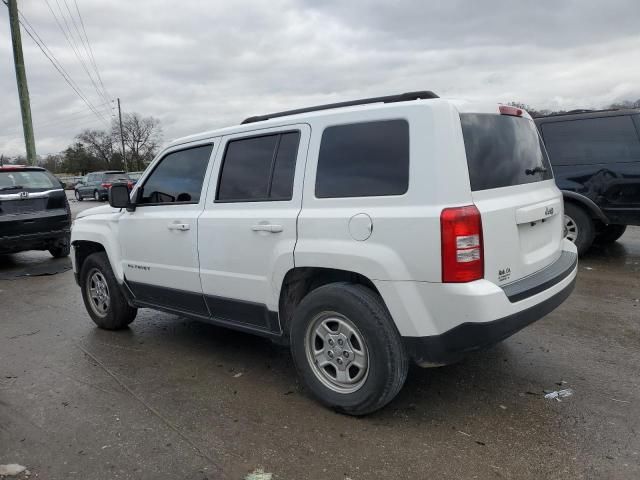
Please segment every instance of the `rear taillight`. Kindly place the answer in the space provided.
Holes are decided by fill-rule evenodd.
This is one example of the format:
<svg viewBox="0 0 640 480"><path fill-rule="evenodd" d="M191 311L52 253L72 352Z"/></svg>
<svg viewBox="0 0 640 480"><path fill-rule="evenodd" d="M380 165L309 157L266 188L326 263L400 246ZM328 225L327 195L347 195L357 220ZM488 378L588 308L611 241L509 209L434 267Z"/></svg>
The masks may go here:
<svg viewBox="0 0 640 480"><path fill-rule="evenodd" d="M101 184L102 188L106 188L107 189L111 187L112 186L111 183L103 183Z"/></svg>
<svg viewBox="0 0 640 480"><path fill-rule="evenodd" d="M441 214L441 244L442 266L442 281L449 283L463 283L483 278L484 272L482 226L480 213L474 205L444 209Z"/></svg>

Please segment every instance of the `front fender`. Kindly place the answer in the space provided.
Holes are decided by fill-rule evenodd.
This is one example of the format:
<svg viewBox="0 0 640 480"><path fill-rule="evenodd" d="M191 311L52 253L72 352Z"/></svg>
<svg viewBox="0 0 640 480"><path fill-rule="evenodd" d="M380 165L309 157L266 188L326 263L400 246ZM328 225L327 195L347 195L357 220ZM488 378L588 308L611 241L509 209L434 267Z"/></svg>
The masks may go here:
<svg viewBox="0 0 640 480"><path fill-rule="evenodd" d="M121 255L121 251L118 240L119 227L118 220L122 214L119 211L114 213L107 213L87 216L76 219L72 226L71 241L73 247L77 242L86 241L97 243L103 246L108 257L115 276L119 283L124 283L124 273L122 268ZM78 266L73 261L74 273L79 273L77 270Z"/></svg>

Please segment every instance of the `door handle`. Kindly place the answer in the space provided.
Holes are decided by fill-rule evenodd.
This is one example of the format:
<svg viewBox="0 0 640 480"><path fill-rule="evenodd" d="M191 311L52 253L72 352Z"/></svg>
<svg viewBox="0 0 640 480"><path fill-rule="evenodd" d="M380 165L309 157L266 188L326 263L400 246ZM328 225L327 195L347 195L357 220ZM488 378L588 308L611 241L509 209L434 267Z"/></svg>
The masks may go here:
<svg viewBox="0 0 640 480"><path fill-rule="evenodd" d="M171 230L185 231L190 230L190 225L186 223L179 223L175 222L177 223L169 223L167 226L168 229Z"/></svg>
<svg viewBox="0 0 640 480"><path fill-rule="evenodd" d="M279 233L283 231L283 229L282 225L270 224L258 224L251 227L252 231L258 232L262 232Z"/></svg>

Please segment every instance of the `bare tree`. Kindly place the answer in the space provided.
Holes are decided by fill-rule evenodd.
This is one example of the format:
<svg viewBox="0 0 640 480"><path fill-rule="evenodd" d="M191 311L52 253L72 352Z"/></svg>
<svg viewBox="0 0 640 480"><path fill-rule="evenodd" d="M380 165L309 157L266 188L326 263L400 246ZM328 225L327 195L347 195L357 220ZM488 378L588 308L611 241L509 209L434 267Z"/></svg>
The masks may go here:
<svg viewBox="0 0 640 480"><path fill-rule="evenodd" d="M143 117L136 113L127 113L123 115L123 137L126 149L126 159L130 170L143 170L148 163L152 160L159 147L162 137L162 132L159 120L153 117ZM119 128L114 128L114 129L119 140Z"/></svg>
<svg viewBox="0 0 640 480"><path fill-rule="evenodd" d="M114 148L114 138L112 133L102 130L98 130L86 129L79 134L76 138L78 142L84 144L88 152L102 162L107 169L113 168L112 163Z"/></svg>

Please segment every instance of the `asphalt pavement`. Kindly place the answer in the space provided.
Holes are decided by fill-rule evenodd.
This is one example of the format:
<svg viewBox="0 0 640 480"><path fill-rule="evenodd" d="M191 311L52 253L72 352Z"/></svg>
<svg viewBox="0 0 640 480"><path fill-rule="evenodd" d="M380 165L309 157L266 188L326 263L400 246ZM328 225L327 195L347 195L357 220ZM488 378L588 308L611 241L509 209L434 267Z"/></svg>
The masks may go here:
<svg viewBox="0 0 640 480"><path fill-rule="evenodd" d="M135 322L125 331L109 332L96 329L86 313L71 271L50 275L0 280L0 464L19 463L40 479L241 479L261 469L276 479L376 479L399 478L640 479L640 228L630 228L620 241L606 248L597 248L580 261L576 292L556 311L493 348L472 355L455 365L433 369L412 368L403 391L386 409L364 418L350 418L320 407L298 384L288 351L266 340L163 313L141 309ZM0 269L22 264L50 262L48 253L30 252L0 258ZM544 394L565 389L570 396L549 400ZM97 204L92 201L72 202L74 212Z"/></svg>

